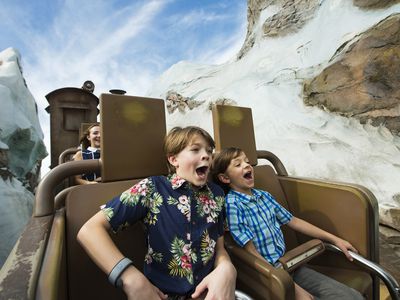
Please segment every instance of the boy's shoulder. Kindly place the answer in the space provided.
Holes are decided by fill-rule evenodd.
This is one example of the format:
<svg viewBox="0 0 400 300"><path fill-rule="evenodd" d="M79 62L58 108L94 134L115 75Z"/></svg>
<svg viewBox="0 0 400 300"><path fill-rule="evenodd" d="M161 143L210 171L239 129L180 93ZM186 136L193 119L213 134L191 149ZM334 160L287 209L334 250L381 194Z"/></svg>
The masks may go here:
<svg viewBox="0 0 400 300"><path fill-rule="evenodd" d="M207 184L208 187L214 195L219 196L223 196L225 195L223 189L217 184L211 181L208 181Z"/></svg>

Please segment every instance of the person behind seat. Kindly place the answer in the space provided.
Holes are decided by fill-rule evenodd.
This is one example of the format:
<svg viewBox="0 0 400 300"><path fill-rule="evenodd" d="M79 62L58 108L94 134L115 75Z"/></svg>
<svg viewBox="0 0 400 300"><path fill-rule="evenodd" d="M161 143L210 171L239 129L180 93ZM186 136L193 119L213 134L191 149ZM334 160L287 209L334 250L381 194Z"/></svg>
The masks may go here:
<svg viewBox="0 0 400 300"><path fill-rule="evenodd" d="M319 228L299 218L295 217L276 202L272 195L265 191L254 189L254 177L253 168L245 154L240 148L228 148L223 150L214 157L211 172L212 179L221 185L227 193L226 198L226 211L229 230L236 243L258 257L277 267L279 264L278 259L285 254L285 245L283 235L280 226L286 224L294 230L310 236L330 242L341 249L349 260L353 260L347 250L357 251L350 243ZM314 298L329 299L363 299L360 293L355 290L309 268L303 266L294 271L293 278L295 285L295 291L296 299L310 299Z"/></svg>
<svg viewBox="0 0 400 300"><path fill-rule="evenodd" d="M85 131L80 139L80 142L82 150L80 150L73 156L73 160L78 161L76 160L96 159L100 159L100 127L99 123L95 123L88 127ZM77 184L90 184L97 183L101 178L99 173L89 173L75 176L75 180Z"/></svg>
<svg viewBox="0 0 400 300"><path fill-rule="evenodd" d="M169 176L152 176L141 181L110 201L95 215L85 223L78 233L78 240L98 266L109 275L109 279L114 285L121 286L129 299L183 299L207 295L207 299L234 299L236 272L224 247L223 234L224 193L218 185L207 181L214 145L214 141L206 131L197 127L175 127L169 132L164 141L164 148L168 164ZM144 275L130 263L112 241L108 233L109 228L115 231L142 220L146 228L148 252L145 256Z"/></svg>

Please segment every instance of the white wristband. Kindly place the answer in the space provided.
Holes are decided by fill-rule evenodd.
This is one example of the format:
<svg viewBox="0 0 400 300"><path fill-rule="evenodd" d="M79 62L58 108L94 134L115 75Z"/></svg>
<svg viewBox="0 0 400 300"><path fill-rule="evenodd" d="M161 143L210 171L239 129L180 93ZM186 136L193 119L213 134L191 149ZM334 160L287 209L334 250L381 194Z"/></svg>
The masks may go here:
<svg viewBox="0 0 400 300"><path fill-rule="evenodd" d="M133 264L133 263L130 259L125 257L126 258L121 259L113 268L109 274L108 277L109 282L114 286L117 287L121 287L122 285L122 281L120 278L122 274L129 266Z"/></svg>

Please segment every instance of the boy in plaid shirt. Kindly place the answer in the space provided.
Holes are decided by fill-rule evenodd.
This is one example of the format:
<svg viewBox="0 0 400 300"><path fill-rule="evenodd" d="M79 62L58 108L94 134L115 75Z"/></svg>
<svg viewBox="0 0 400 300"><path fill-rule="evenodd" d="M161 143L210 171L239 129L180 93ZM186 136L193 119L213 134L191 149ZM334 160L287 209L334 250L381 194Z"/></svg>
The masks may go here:
<svg viewBox="0 0 400 300"><path fill-rule="evenodd" d="M213 159L211 174L215 182L219 183L227 193L225 198L227 219L230 232L236 242L248 251L258 257L277 267L279 263L278 259L285 254L285 243L280 226L286 224L292 229L307 235L330 242L338 247L344 252L348 259L352 260L348 250L357 252L355 248L348 242L321 229L301 219L295 217L276 202L272 195L265 191L254 189L254 177L253 168L245 154L240 148L227 148L218 153ZM297 269L293 275L296 299L363 299L360 293L349 287L313 270L303 266Z"/></svg>

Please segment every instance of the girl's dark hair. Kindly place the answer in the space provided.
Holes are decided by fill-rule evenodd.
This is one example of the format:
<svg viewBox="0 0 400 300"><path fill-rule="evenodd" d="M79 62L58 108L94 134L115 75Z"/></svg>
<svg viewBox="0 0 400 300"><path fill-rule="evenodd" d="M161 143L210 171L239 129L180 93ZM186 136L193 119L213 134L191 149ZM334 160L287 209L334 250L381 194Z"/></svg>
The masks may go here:
<svg viewBox="0 0 400 300"><path fill-rule="evenodd" d="M210 172L211 178L213 181L222 187L225 193L226 193L230 190L229 185L224 183L219 180L218 175L221 174L225 173L230 164L231 161L239 156L243 151L242 149L234 147L230 147L222 150L214 155L212 163Z"/></svg>
<svg viewBox="0 0 400 300"><path fill-rule="evenodd" d="M93 127L100 126L100 123L93 123L83 132L80 138L79 142L82 148L82 150L85 150L91 145L89 139L88 141L89 134L90 136L90 131Z"/></svg>

